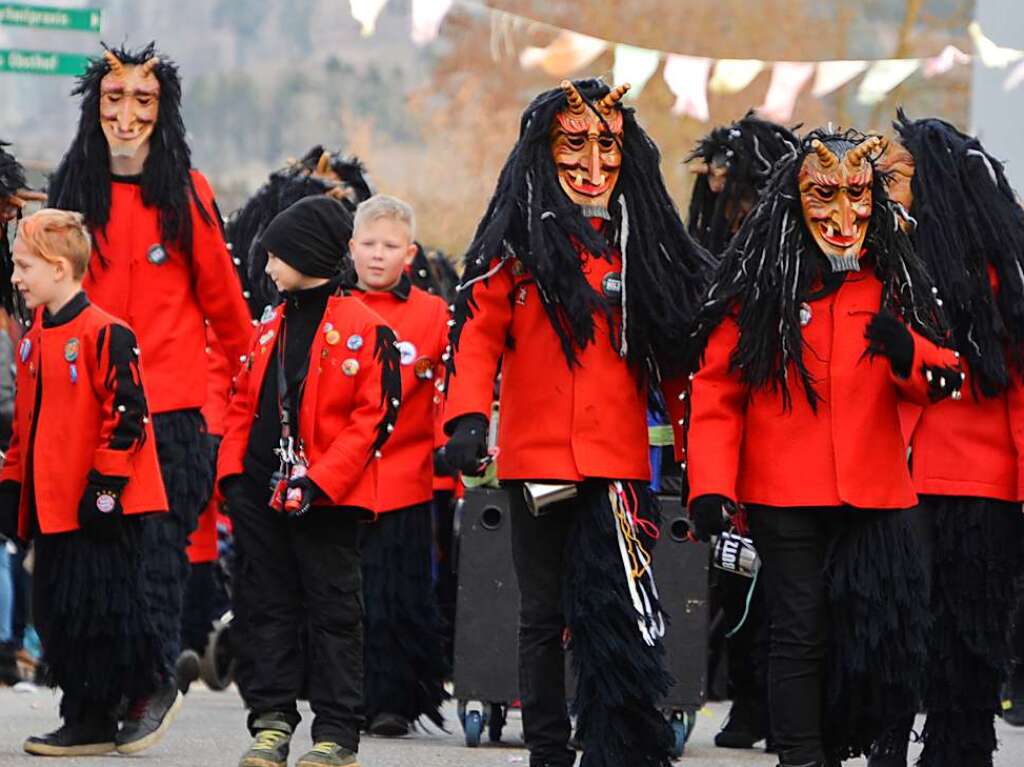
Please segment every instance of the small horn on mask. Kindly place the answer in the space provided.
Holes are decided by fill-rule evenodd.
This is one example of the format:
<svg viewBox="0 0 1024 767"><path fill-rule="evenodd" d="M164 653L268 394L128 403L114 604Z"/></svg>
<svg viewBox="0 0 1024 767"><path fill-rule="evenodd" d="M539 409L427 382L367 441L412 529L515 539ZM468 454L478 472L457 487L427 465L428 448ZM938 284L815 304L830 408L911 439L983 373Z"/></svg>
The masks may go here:
<svg viewBox="0 0 1024 767"><path fill-rule="evenodd" d="M880 136L872 136L862 142L848 152L843 163L851 170L855 170L859 169L864 160L881 147L882 139Z"/></svg>
<svg viewBox="0 0 1024 767"><path fill-rule="evenodd" d="M618 104L631 87L630 83L624 83L613 90L598 103L598 108L603 114L608 115Z"/></svg>
<svg viewBox="0 0 1024 767"><path fill-rule="evenodd" d="M816 153L818 157L820 165L825 169L830 169L838 166L838 160L834 153L830 150L818 139L814 139L811 143L811 147Z"/></svg>
<svg viewBox="0 0 1024 767"><path fill-rule="evenodd" d="M110 50L106 50L103 55L108 64L111 73L117 76L122 76L124 73L124 65Z"/></svg>
<svg viewBox="0 0 1024 767"><path fill-rule="evenodd" d="M326 175L331 170L330 159L330 155L326 150L320 155L314 174L318 176Z"/></svg>
<svg viewBox="0 0 1024 767"><path fill-rule="evenodd" d="M150 75L158 64L161 62L158 56L151 57L142 64L142 72L144 76Z"/></svg>
<svg viewBox="0 0 1024 767"><path fill-rule="evenodd" d="M560 85L568 100L570 114L578 116L584 116L587 111L586 105L582 97L572 82L568 80L563 80Z"/></svg>

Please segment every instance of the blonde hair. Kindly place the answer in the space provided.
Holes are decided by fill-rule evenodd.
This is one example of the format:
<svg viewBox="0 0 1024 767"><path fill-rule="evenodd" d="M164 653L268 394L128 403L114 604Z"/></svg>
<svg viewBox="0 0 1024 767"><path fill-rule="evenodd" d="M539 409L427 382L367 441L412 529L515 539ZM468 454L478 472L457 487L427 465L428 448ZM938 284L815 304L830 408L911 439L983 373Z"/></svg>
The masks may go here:
<svg viewBox="0 0 1024 767"><path fill-rule="evenodd" d="M50 263L55 263L62 258L70 262L72 275L75 280L80 280L84 277L88 267L92 247L91 238L82 215L76 212L47 208L38 211L22 220L19 225L17 236L37 255Z"/></svg>
<svg viewBox="0 0 1024 767"><path fill-rule="evenodd" d="M392 196L377 194L359 204L354 217L353 229L356 233L362 224L382 219L386 219L399 222L408 227L410 241L415 239L415 215L411 206L402 200Z"/></svg>

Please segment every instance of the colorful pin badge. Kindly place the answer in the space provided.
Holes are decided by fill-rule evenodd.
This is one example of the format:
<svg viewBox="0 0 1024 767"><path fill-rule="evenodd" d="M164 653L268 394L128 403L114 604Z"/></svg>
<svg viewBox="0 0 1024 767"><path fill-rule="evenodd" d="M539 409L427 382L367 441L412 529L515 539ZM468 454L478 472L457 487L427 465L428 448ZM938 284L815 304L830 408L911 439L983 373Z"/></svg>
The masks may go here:
<svg viewBox="0 0 1024 767"><path fill-rule="evenodd" d="M76 361L79 355L80 349L80 341L76 338L71 338L66 343L64 349L64 358L68 363L72 363Z"/></svg>
<svg viewBox="0 0 1024 767"><path fill-rule="evenodd" d="M353 376L357 374L359 370L359 364L357 360L350 358L342 362L342 372L347 376Z"/></svg>
<svg viewBox="0 0 1024 767"><path fill-rule="evenodd" d="M363 338L357 334L353 334L346 340L346 347L351 351L357 351L363 347L364 343Z"/></svg>
<svg viewBox="0 0 1024 767"><path fill-rule="evenodd" d="M105 514L111 513L114 509L116 505L116 500L113 495L106 493L102 493L97 496L96 505L97 510Z"/></svg>
<svg viewBox="0 0 1024 767"><path fill-rule="evenodd" d="M413 343L406 341L402 341L397 344L397 347L400 353L400 361L402 365L407 366L412 364L416 361L417 349Z"/></svg>
<svg viewBox="0 0 1024 767"><path fill-rule="evenodd" d="M77 368L76 364L72 363L69 368L70 378L72 384L76 384L78 379L78 375Z"/></svg>
<svg viewBox="0 0 1024 767"><path fill-rule="evenodd" d="M421 357L415 361L414 372L417 378L422 379L429 379L433 377L433 369L434 365L432 360L428 357Z"/></svg>
<svg viewBox="0 0 1024 767"><path fill-rule="evenodd" d="M267 305L264 309L260 319L261 324L269 322L274 319L275 314L274 309L271 305Z"/></svg>
<svg viewBox="0 0 1024 767"><path fill-rule="evenodd" d="M30 338L25 338L20 342L19 354L20 358L23 363L26 362L31 353L32 345Z"/></svg>
<svg viewBox="0 0 1024 767"><path fill-rule="evenodd" d="M147 252L147 258L149 262L155 265L161 265L166 262L168 257L164 248L159 244L155 244L150 247Z"/></svg>
<svg viewBox="0 0 1024 767"><path fill-rule="evenodd" d="M332 329L326 333L325 340L327 344L333 346L338 344L341 338L340 333L336 330Z"/></svg>
<svg viewBox="0 0 1024 767"><path fill-rule="evenodd" d="M329 332L334 329L333 323L329 322L328 322L324 324L323 329L325 333Z"/></svg>
<svg viewBox="0 0 1024 767"><path fill-rule="evenodd" d="M811 307L808 303L805 302L800 304L799 315L800 326L806 326L811 322L813 315Z"/></svg>

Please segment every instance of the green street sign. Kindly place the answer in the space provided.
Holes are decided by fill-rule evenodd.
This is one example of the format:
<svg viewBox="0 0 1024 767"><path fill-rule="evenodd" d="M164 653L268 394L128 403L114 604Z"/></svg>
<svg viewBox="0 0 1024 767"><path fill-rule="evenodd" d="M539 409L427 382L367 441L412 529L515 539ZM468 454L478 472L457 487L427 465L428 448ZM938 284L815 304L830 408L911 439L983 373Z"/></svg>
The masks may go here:
<svg viewBox="0 0 1024 767"><path fill-rule="evenodd" d="M23 3L0 3L0 26L13 26L43 29L99 32L101 24L101 10L93 8L71 8L31 5Z"/></svg>
<svg viewBox="0 0 1024 767"><path fill-rule="evenodd" d="M78 54L42 51L14 50L8 50L0 49L0 73L6 72L45 75L77 76L83 74L88 65L90 57Z"/></svg>

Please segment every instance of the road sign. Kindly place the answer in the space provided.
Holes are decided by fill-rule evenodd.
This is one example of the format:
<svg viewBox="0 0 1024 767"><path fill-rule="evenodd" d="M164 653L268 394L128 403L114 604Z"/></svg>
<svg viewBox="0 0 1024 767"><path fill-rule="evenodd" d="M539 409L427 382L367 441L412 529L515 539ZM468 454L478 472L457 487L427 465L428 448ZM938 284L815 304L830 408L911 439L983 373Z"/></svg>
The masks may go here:
<svg viewBox="0 0 1024 767"><path fill-rule="evenodd" d="M23 3L8 3L0 2L0 26L13 26L43 29L94 32L99 32L101 24L101 10L94 8L71 8L30 5Z"/></svg>
<svg viewBox="0 0 1024 767"><path fill-rule="evenodd" d="M49 75L77 76L85 72L90 58L86 55L44 51L11 50L0 49L0 73L4 72Z"/></svg>

